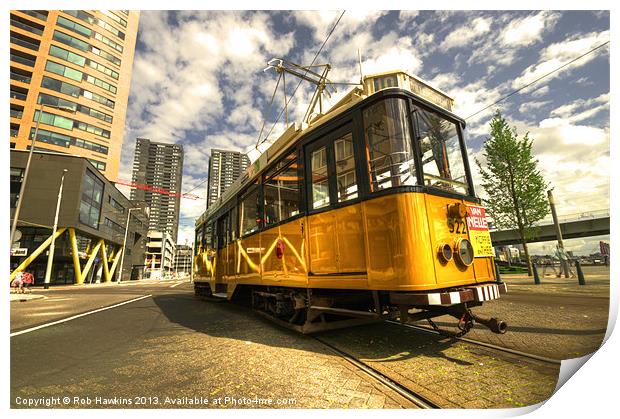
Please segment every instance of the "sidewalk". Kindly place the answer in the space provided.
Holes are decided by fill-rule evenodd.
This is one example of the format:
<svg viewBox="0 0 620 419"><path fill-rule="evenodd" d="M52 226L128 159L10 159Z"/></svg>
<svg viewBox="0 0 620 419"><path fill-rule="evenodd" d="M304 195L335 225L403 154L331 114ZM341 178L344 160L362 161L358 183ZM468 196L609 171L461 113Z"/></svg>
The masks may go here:
<svg viewBox="0 0 620 419"><path fill-rule="evenodd" d="M38 293L40 292L44 293L56 290L82 290L91 288L128 286L141 285L150 285L180 282L189 282L189 279L145 279L141 280L130 280L122 281L119 285L116 281L110 282L75 284L59 285L50 285L49 289L44 289L42 285L31 286L30 289Z"/></svg>

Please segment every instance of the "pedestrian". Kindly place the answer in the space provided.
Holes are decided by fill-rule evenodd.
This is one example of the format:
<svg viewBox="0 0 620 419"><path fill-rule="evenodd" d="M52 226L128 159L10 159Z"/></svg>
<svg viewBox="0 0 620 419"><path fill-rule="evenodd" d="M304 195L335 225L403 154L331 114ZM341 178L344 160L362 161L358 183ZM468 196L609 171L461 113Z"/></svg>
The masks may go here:
<svg viewBox="0 0 620 419"><path fill-rule="evenodd" d="M16 293L20 293L23 292L23 282L22 278L23 274L22 272L18 272L15 277L11 284L11 285L15 290Z"/></svg>
<svg viewBox="0 0 620 419"><path fill-rule="evenodd" d="M29 287L33 285L34 283L34 279L33 275L29 272L26 272L22 274L23 293L24 292L32 293Z"/></svg>

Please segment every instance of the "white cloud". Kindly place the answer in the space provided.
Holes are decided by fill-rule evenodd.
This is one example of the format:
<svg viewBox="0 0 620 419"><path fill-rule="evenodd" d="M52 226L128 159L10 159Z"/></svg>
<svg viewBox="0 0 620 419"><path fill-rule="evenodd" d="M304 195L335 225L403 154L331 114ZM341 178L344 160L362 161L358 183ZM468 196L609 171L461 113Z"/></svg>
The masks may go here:
<svg viewBox="0 0 620 419"><path fill-rule="evenodd" d="M513 88L517 88L527 84L558 68L585 53L591 49L609 41L609 31L604 31L575 37L571 37L565 41L552 44L544 49L540 56L539 62L526 68L519 77L516 77L512 83ZM572 65L565 67L561 70L554 73L546 77L547 83L550 79L558 77L566 72L584 65L592 60L598 55L606 53L608 48L604 47L574 62Z"/></svg>
<svg viewBox="0 0 620 419"><path fill-rule="evenodd" d="M533 15L520 19L516 19L510 22L507 27L503 30L499 37L500 41L503 45L512 47L516 46L521 47L530 45L541 40L544 30L551 30L560 16L556 13L543 11Z"/></svg>
<svg viewBox="0 0 620 419"><path fill-rule="evenodd" d="M458 28L450 33L443 41L440 45L440 49L446 50L467 45L484 34L490 32L491 18L487 18L477 17L468 24Z"/></svg>

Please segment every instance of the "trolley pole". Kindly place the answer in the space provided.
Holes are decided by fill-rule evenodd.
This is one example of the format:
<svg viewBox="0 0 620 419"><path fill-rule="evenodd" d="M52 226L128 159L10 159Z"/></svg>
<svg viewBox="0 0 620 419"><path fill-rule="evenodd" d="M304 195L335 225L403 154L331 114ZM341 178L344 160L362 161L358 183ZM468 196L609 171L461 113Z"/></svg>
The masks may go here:
<svg viewBox="0 0 620 419"><path fill-rule="evenodd" d="M44 282L44 289L48 289L51 281L51 274L52 270L55 247L55 237L57 229L59 213L60 206L62 198L62 194L65 174L68 170L63 168L60 184L55 215L52 233L52 238L50 246Z"/></svg>
<svg viewBox="0 0 620 419"><path fill-rule="evenodd" d="M131 211L140 208L129 208L128 210L128 214L127 218L125 231L121 256L120 265L118 269L118 275L117 284L120 284L122 280L122 271L124 260L125 251L126 245L129 226Z"/></svg>
<svg viewBox="0 0 620 419"><path fill-rule="evenodd" d="M547 191L554 225L556 231L556 235L559 249L561 254L564 254L564 249L561 229L559 223L556 211L555 205L555 201L551 189ZM568 261L560 258L560 278L563 271L565 275L565 279L569 277L569 272Z"/></svg>
<svg viewBox="0 0 620 419"><path fill-rule="evenodd" d="M192 251L190 257L190 283L193 283L194 279L194 268L193 270L194 264L195 244L195 242L192 242Z"/></svg>

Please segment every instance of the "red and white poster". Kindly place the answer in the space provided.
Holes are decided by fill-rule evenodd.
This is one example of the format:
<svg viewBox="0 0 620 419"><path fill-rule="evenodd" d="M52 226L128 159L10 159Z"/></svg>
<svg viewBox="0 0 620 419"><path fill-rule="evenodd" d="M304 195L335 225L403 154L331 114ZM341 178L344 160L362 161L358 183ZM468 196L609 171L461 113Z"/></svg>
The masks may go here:
<svg viewBox="0 0 620 419"><path fill-rule="evenodd" d="M468 210L468 217L466 218L469 235L470 240L474 249L474 257L489 257L493 256L493 251L488 224L484 208L480 206L467 206Z"/></svg>

